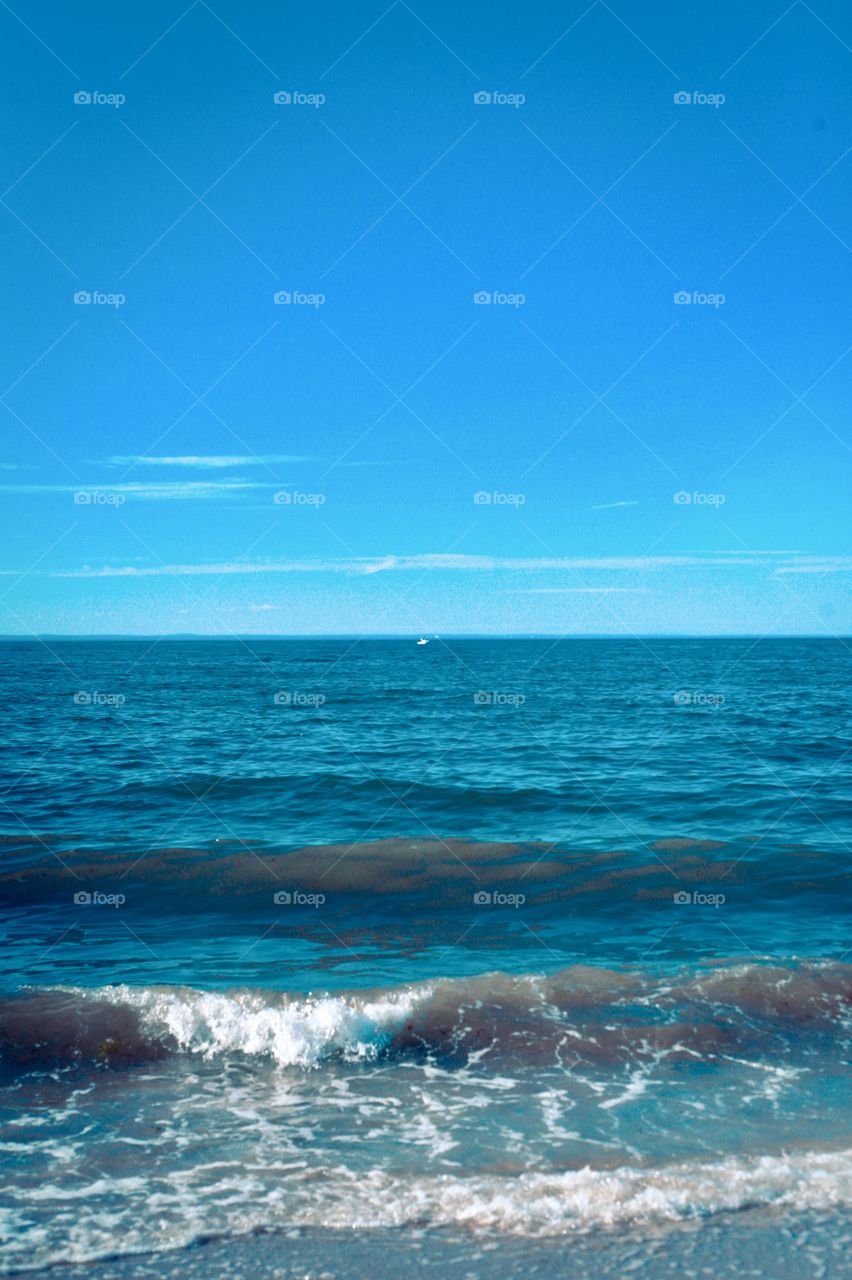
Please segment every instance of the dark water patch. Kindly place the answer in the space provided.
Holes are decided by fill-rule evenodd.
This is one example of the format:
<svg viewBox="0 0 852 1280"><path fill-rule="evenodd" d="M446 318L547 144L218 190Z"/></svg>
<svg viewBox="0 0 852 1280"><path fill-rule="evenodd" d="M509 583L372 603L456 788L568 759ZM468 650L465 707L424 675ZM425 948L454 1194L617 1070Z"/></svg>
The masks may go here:
<svg viewBox="0 0 852 1280"><path fill-rule="evenodd" d="M649 1063L718 1065L727 1054L745 1053L767 1061L797 1062L819 1054L834 1054L849 1047L852 1030L852 965L807 962L785 966L744 963L671 973L574 966L548 976L492 973L469 979L404 984L394 988L295 997L269 990L221 992L166 987L47 990L20 994L0 1005L0 1059L7 1068L29 1069L78 1064L126 1067L157 1060L168 1054L233 1055L272 1060L286 1067L315 1068L334 1058L358 1062L407 1059L501 1071L547 1066L564 1069L629 1067Z"/></svg>
<svg viewBox="0 0 852 1280"><path fill-rule="evenodd" d="M852 894L852 869L838 863L836 856L812 849L791 851L781 860L773 849L695 840L668 840L638 851L583 852L543 843L474 842L453 836L442 839L395 839L311 847L282 852L251 848L237 838L222 841L218 849L162 848L139 856L115 851L64 850L60 859L41 854L37 862L0 873L0 903L17 906L49 902L74 904L75 894L122 894L139 906L172 898L182 912L206 911L225 901L232 910L268 905L275 893L339 895L366 898L375 905L390 899L400 911L486 905L475 896L492 890L491 905L517 905L511 899L521 897L526 908L584 898L603 911L650 901L677 901L676 894L698 888L724 890L726 900L757 904L766 898L792 900L811 893L847 902Z"/></svg>
<svg viewBox="0 0 852 1280"><path fill-rule="evenodd" d="M110 1002L108 998L82 998L74 993L58 991L26 993L0 1003L0 1067L4 1070L40 1070L73 1065L124 1068L162 1059L177 1045L166 1037L147 1035L141 1030L138 1016L132 1008Z"/></svg>

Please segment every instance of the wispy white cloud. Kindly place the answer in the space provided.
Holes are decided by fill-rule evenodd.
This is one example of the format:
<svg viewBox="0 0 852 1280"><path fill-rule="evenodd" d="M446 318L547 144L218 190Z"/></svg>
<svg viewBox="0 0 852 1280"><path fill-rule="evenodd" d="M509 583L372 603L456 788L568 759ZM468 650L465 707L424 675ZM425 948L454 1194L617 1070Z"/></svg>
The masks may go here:
<svg viewBox="0 0 852 1280"><path fill-rule="evenodd" d="M729 549L725 550L713 549L703 549L699 551L687 548L683 554L723 555L734 558L747 556L776 557L796 557L805 555L800 549Z"/></svg>
<svg viewBox="0 0 852 1280"><path fill-rule="evenodd" d="M169 500L173 501L192 500L207 500L231 497L245 491L268 490L276 488L276 484L245 481L232 479L219 481L164 481L105 483L81 483L73 485L57 484L0 484L0 492L11 494L92 494L115 495L145 501Z"/></svg>
<svg viewBox="0 0 852 1280"><path fill-rule="evenodd" d="M92 568L87 566L82 569L55 571L47 576L63 578L129 578L171 576L213 576L323 572L358 572L352 567L352 562L315 560L261 564L242 562L226 562L203 564L161 564L141 567L132 565Z"/></svg>
<svg viewBox="0 0 852 1280"><path fill-rule="evenodd" d="M847 556L827 557L813 557L809 556L794 564L779 567L774 571L778 574L822 574L852 571L852 557Z"/></svg>
<svg viewBox="0 0 852 1280"><path fill-rule="evenodd" d="M579 587L544 587L513 589L509 594L605 594L638 593L646 592L649 588L643 587L592 587L583 586Z"/></svg>
<svg viewBox="0 0 852 1280"><path fill-rule="evenodd" d="M638 501L632 500L627 501L619 501L603 504L597 504L590 507L591 510L605 510L626 507L630 507L639 505Z"/></svg>
<svg viewBox="0 0 852 1280"><path fill-rule="evenodd" d="M183 467L205 469L219 469L232 467L285 465L295 463L317 462L320 458L304 455L284 455L278 454L256 455L190 455L158 456L144 455L117 455L95 465L126 466Z"/></svg>
<svg viewBox="0 0 852 1280"><path fill-rule="evenodd" d="M230 561L203 564L117 565L51 572L50 576L95 578L104 577L206 576L314 573L339 573L364 576L388 572L507 572L512 573L589 571L615 572L620 571L643 573L716 567L738 568L767 565L760 552L754 552L750 559L725 553L680 555L604 557L510 557L437 553L381 557L325 558L263 562ZM852 568L850 558L823 558L818 565L836 564L837 568ZM553 588L530 588L530 590L596 590L588 587ZM804 570L818 572L818 567ZM609 587L601 590L627 589Z"/></svg>
<svg viewBox="0 0 852 1280"><path fill-rule="evenodd" d="M410 465L410 461L402 459L374 459L370 460L364 460L344 461L336 464L336 469L351 468L363 468L393 466L401 466Z"/></svg>

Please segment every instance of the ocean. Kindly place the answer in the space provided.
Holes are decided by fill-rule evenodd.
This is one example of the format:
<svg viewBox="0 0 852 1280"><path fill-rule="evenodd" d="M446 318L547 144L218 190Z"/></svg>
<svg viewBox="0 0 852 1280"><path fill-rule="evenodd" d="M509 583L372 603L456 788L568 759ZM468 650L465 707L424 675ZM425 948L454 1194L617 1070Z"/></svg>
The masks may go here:
<svg viewBox="0 0 852 1280"><path fill-rule="evenodd" d="M0 953L0 1264L5 1275L63 1266L62 1276L381 1276L440 1271L443 1280L476 1276L848 1275L852 1226L850 849L852 645L837 639L384 639L356 638L4 641L0 647L0 691L6 727L0 743L0 908L6 941Z"/></svg>

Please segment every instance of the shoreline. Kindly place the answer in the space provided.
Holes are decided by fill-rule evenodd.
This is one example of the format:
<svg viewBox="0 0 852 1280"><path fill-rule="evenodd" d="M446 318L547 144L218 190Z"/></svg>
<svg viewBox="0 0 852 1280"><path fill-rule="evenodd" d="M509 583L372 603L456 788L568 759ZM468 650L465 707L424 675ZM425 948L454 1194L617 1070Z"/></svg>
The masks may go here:
<svg viewBox="0 0 852 1280"><path fill-rule="evenodd" d="M759 1209L670 1225L640 1233L614 1229L542 1238L474 1236L462 1233L404 1229L348 1231L315 1229L211 1239L179 1250L111 1257L83 1263L61 1263L34 1271L0 1272L48 1280L226 1280L363 1280L395 1280L403 1274L440 1275L441 1280L470 1280L487 1275L490 1280L564 1277L569 1260L571 1280L619 1280L647 1274L657 1280L687 1275L784 1280L845 1280L852 1243L852 1207L826 1212L789 1213Z"/></svg>

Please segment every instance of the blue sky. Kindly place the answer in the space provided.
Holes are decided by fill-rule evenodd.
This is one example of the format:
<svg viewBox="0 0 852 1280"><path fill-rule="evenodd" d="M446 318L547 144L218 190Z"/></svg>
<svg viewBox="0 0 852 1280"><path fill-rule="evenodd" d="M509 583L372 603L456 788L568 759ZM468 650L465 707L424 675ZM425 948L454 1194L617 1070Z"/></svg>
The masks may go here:
<svg viewBox="0 0 852 1280"><path fill-rule="evenodd" d="M458 632L848 634L852 629L850 495L852 12L839 2L688 5L610 2L510 6L407 3L243 6L224 0L115 6L34 2L0 9L10 68L0 88L7 120L0 203L8 338L1 351L2 633Z"/></svg>

